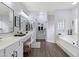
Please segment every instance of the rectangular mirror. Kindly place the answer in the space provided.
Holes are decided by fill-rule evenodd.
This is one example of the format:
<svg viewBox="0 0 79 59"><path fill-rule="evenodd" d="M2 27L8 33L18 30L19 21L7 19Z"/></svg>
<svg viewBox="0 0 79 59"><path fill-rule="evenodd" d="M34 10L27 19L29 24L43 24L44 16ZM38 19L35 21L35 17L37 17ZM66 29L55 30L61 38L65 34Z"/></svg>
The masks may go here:
<svg viewBox="0 0 79 59"><path fill-rule="evenodd" d="M0 3L0 34L11 33L12 33L14 29L13 26L13 10L8 7L8 6L1 2Z"/></svg>
<svg viewBox="0 0 79 59"><path fill-rule="evenodd" d="M27 25L28 21L27 18L24 17L20 15L20 20L21 24L20 22L21 26L20 29L22 32L26 31L26 25L29 26Z"/></svg>

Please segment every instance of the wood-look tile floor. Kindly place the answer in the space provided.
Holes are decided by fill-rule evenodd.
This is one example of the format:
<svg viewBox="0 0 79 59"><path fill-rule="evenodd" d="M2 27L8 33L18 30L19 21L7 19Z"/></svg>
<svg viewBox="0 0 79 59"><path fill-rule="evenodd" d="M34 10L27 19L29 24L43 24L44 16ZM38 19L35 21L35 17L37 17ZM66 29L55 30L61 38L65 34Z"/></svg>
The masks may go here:
<svg viewBox="0 0 79 59"><path fill-rule="evenodd" d="M58 45L54 43L51 43L43 41L41 43L41 48L32 48L31 54L27 57L69 57ZM25 56L26 56L26 55L25 54Z"/></svg>

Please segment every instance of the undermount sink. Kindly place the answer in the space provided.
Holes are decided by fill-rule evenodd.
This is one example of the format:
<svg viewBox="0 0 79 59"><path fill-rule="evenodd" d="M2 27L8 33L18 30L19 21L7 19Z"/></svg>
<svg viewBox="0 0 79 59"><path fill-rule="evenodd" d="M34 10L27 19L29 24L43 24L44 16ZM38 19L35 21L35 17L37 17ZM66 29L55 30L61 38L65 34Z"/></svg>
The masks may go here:
<svg viewBox="0 0 79 59"><path fill-rule="evenodd" d="M19 32L13 36L18 37L20 37L25 36L28 32L25 33Z"/></svg>
<svg viewBox="0 0 79 59"><path fill-rule="evenodd" d="M16 36L22 37L20 36L25 36L27 34L16 34L13 36L18 37Z"/></svg>

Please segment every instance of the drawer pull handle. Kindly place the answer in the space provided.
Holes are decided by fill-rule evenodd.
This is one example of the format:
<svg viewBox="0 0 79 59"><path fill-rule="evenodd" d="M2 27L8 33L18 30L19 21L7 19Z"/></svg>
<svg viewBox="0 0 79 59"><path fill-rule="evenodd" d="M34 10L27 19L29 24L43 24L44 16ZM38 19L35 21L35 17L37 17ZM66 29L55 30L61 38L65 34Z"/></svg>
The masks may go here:
<svg viewBox="0 0 79 59"><path fill-rule="evenodd" d="M13 51L12 57L17 57L17 51Z"/></svg>
<svg viewBox="0 0 79 59"><path fill-rule="evenodd" d="M75 44L73 41L73 46Z"/></svg>

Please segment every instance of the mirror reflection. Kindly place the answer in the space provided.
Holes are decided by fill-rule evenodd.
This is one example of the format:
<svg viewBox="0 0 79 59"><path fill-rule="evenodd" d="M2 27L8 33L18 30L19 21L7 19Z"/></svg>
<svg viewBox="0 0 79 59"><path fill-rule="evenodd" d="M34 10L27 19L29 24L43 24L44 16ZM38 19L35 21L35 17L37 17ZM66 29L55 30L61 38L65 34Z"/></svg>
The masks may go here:
<svg viewBox="0 0 79 59"><path fill-rule="evenodd" d="M9 33L13 32L13 11L3 3L0 3L0 34L5 33Z"/></svg>
<svg viewBox="0 0 79 59"><path fill-rule="evenodd" d="M30 24L28 20L29 19L23 16L21 16L21 31L30 31Z"/></svg>

